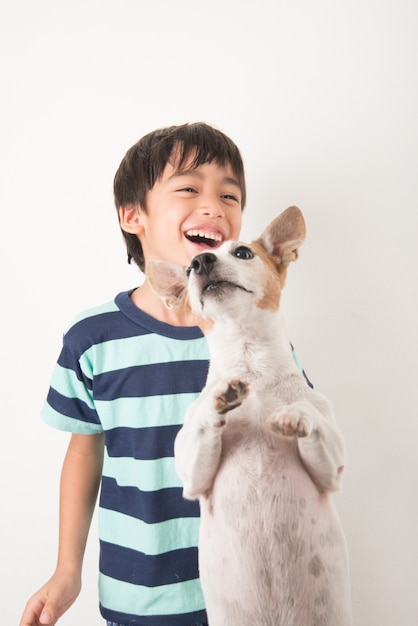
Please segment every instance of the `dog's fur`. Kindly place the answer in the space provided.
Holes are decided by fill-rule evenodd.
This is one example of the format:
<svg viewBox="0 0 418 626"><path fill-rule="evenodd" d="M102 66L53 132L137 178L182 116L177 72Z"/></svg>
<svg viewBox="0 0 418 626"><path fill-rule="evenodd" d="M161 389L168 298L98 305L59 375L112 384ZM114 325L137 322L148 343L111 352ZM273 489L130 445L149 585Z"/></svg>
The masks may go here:
<svg viewBox="0 0 418 626"><path fill-rule="evenodd" d="M345 460L344 442L335 424L330 405L326 398L310 388L295 364L279 305L288 265L298 257L298 249L305 237L305 222L298 207L290 207L275 219L253 244L228 242L213 254L210 250L195 257L188 271L178 265L150 261L147 271L150 282L168 306L190 306L207 338L211 358L207 383L200 396L189 408L175 444L176 465L183 484L185 498L200 499L201 523L199 547L199 566L210 626L348 626L351 622L348 563L345 539L330 493L338 489Z"/></svg>

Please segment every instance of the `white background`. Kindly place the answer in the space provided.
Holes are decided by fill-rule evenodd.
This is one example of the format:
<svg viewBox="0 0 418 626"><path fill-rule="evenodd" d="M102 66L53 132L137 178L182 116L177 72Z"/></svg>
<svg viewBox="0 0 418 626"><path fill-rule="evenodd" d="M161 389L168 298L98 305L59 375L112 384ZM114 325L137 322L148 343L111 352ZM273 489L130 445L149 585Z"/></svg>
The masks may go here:
<svg viewBox="0 0 418 626"><path fill-rule="evenodd" d="M284 302L298 355L316 386L332 399L350 454L343 490L336 498L350 547L354 626L415 626L418 622L418 534L417 373L418 97L418 6L415 0L235 0L142 0L0 0L1 98L0 128L2 325L1 548L1 622L16 625L27 599L52 573L56 555L58 475L69 436L44 426L38 416L66 326L79 311L108 300L118 292L141 282L137 269L128 266L112 200L112 178L126 150L144 134L156 127L194 121L208 121L230 135L240 147L246 164L249 196L244 219L243 238L256 236L275 215L290 204L298 204L305 214L309 234L297 264L291 268ZM86 555L82 596L59 624L102 625L97 608L97 537L95 520Z"/></svg>

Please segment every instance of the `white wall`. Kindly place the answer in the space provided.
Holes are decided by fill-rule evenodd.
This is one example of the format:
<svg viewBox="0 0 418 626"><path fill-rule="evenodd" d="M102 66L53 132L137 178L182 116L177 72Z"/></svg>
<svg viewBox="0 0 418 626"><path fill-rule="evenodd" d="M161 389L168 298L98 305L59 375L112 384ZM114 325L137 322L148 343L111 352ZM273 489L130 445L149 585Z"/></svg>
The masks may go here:
<svg viewBox="0 0 418 626"><path fill-rule="evenodd" d="M55 0L2 0L0 7L1 87L1 173L2 361L3 433L1 440L2 513L1 517L2 622L16 624L28 596L51 574L55 559L59 471L68 436L43 426L38 416L65 327L76 313L140 282L136 270L128 266L112 203L112 177L125 151L143 134L162 125L204 120L224 130L240 145L246 164L249 193L243 236L255 236L278 211L295 202L304 210L309 234L299 260L290 273L285 301L291 333L302 361L315 384L333 400L350 456L343 492L336 497L350 547L355 626L415 626L418 622L417 386L417 316L418 110L418 10L415 0L257 0L212 0L204 4L193 0L73 0L69 3ZM83 595L59 624L101 624L96 605L97 546L95 524L86 555Z"/></svg>

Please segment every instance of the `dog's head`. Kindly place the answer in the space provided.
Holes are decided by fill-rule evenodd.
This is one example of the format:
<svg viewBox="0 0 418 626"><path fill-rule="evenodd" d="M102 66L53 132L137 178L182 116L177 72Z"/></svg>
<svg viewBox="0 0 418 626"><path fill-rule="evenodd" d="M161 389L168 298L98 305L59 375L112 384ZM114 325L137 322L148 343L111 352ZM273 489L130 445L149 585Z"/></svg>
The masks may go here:
<svg viewBox="0 0 418 626"><path fill-rule="evenodd" d="M255 306L259 308L274 311L279 308L281 291L285 283L288 264L298 258L298 249L305 239L305 223L301 211L292 205L271 222L259 238L249 244L241 242L227 242L214 252L206 251L194 257L187 269L177 264L160 261L148 261L147 266L147 277L153 289L165 302L169 308L189 306L196 316L205 320L215 320L226 315L238 318L242 315L247 315L249 310Z"/></svg>

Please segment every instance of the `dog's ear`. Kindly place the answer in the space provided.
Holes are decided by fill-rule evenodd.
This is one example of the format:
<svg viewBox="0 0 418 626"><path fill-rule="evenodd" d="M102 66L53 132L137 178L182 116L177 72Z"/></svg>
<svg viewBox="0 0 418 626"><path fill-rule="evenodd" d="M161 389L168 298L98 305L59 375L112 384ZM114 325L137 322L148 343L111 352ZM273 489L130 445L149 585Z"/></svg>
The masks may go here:
<svg viewBox="0 0 418 626"><path fill-rule="evenodd" d="M291 206L284 211L270 223L257 241L271 255L277 258L282 264L287 265L289 262L294 261L298 258L298 249L305 239L306 233L305 220L299 208L295 206Z"/></svg>
<svg viewBox="0 0 418 626"><path fill-rule="evenodd" d="M181 265L174 263L156 260L149 260L146 265L146 275L150 285L154 291L164 302L168 308L179 308L185 304L186 296L187 278L186 269Z"/></svg>

